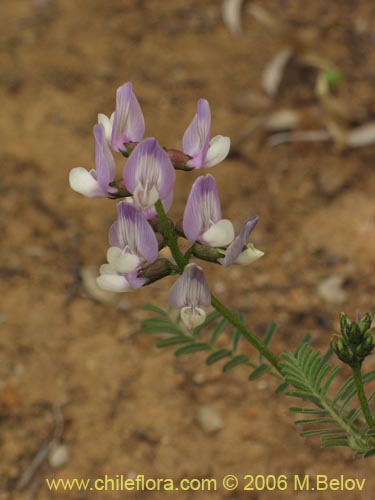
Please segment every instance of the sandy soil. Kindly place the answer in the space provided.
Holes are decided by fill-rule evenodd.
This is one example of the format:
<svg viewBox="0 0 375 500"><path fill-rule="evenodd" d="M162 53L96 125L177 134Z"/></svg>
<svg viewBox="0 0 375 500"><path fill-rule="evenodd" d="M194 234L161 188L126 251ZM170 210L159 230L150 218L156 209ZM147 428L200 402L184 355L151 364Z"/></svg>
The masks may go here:
<svg viewBox="0 0 375 500"><path fill-rule="evenodd" d="M172 350L156 350L154 340L140 330L140 321L147 316L140 306L151 299L164 307L171 279L124 297L116 304L99 303L86 294L81 278L81 270L104 262L108 228L115 216L115 202L86 200L70 190L66 179L71 168L80 165L91 167L93 160L92 128L98 112L112 112L115 89L125 81L132 81L146 118L147 133L170 147L179 147L183 132L194 113L197 99L204 96L212 103L213 132L231 136L233 142L256 115L272 108L303 106L314 101L307 72L292 67L275 101L265 96L259 77L265 64L280 46L248 13L243 16L243 36L234 38L221 21L219 1L105 0L2 0L0 27L1 164L0 331L0 500L124 498L125 493L50 493L44 483L44 477L89 478L120 474L153 477L221 477L227 474L313 474L367 478L365 491L345 493L349 500L374 498L373 461L354 457L350 449L321 449L319 441L299 438L285 396L273 396L274 382L266 379L250 384L242 367L222 376L219 367L205 367L201 354L175 360ZM218 181L224 213L239 227L248 216L256 213L261 217L253 241L267 256L245 270L206 267L211 286L224 303L246 314L251 328L262 333L273 318L279 326L276 351L292 350L309 330L316 346L327 347L340 311L373 310L374 270L374 147L338 153L331 143L291 144L270 148L262 138L256 148L250 139L233 151L231 157L213 171ZM355 125L374 117L371 53L371 20L374 8L368 0L339 2L267 0L261 4L296 24L317 31L316 50L332 60L348 75L341 88ZM59 420L57 409L64 424L61 439L71 453L64 467L54 471L46 459L22 490L19 482L37 454L52 437ZM282 492L218 492L175 494L174 498L274 499L287 497ZM222 416L223 428L214 435L205 433L197 422L197 411L205 404ZM179 173L173 215L180 216L194 174ZM327 297L319 293L319 284L336 275L341 286ZM296 499L341 497L342 492L294 493ZM133 492L126 498L165 498L165 494Z"/></svg>

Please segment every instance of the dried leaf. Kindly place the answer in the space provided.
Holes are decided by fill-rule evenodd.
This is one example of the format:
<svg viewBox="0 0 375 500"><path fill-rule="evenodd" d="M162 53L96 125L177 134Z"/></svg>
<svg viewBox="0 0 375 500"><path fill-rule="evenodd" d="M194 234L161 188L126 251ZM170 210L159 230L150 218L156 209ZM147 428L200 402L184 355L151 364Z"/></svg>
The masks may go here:
<svg viewBox="0 0 375 500"><path fill-rule="evenodd" d="M340 72L339 68L331 61L328 59L324 58L314 50L306 49L299 54L299 60L305 64L316 68L324 72L328 71Z"/></svg>
<svg viewBox="0 0 375 500"><path fill-rule="evenodd" d="M375 144L375 122L371 122L353 129L347 133L346 138L346 145L352 148L363 147Z"/></svg>
<svg viewBox="0 0 375 500"><path fill-rule="evenodd" d="M222 0L222 18L224 23L230 31L232 35L237 36L241 35L242 30L241 27L241 13L243 0Z"/></svg>
<svg viewBox="0 0 375 500"><path fill-rule="evenodd" d="M272 32L277 35L283 35L288 29L287 25L282 21L274 16L270 14L264 9L258 5L255 4L251 4L248 9L249 13L262 24L266 27Z"/></svg>
<svg viewBox="0 0 375 500"><path fill-rule="evenodd" d="M285 68L293 53L292 49L290 47L286 47L276 54L266 66L263 72L262 79L262 85L267 94L271 96L275 96L278 91L280 83L282 79Z"/></svg>
<svg viewBox="0 0 375 500"><path fill-rule="evenodd" d="M328 141L331 139L331 135L325 128L320 130L300 131L290 132L286 132L275 134L269 137L267 143L271 146L276 146L287 143L296 142L313 142Z"/></svg>
<svg viewBox="0 0 375 500"><path fill-rule="evenodd" d="M265 121L264 125L264 129L268 131L278 131L283 130L292 129L296 128L299 124L301 120L301 115L298 111L291 109L284 109L273 112L269 115Z"/></svg>

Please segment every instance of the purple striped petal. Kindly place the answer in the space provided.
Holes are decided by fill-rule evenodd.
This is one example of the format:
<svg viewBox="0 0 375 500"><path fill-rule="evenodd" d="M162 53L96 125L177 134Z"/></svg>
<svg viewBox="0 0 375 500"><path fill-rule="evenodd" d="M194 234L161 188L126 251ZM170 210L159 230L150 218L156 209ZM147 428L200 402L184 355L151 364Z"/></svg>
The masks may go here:
<svg viewBox="0 0 375 500"><path fill-rule="evenodd" d="M170 290L169 295L169 302L172 308L192 307L209 306L211 302L211 295L206 281L204 276L203 269L192 262L186 266L182 275L174 284Z"/></svg>
<svg viewBox="0 0 375 500"><path fill-rule="evenodd" d="M141 212L136 209L132 204L123 201L117 204L118 212L118 219L111 227L109 233L109 240L111 247L116 247L122 249L126 248L132 254L141 258L143 262L153 263L157 258L158 254L158 243L154 231Z"/></svg>
<svg viewBox="0 0 375 500"><path fill-rule="evenodd" d="M164 200L169 197L173 188L175 181L175 171L167 153L162 149L155 138L147 138L139 143L131 154L124 169L123 176L124 182L126 187L133 195L135 207L143 210L151 208L155 204L158 199Z"/></svg>
<svg viewBox="0 0 375 500"><path fill-rule="evenodd" d="M198 169L202 167L205 161L209 146L211 122L211 114L208 101L204 99L200 99L197 104L197 112L184 134L182 144L183 142L183 152L193 158L187 162L187 165Z"/></svg>
<svg viewBox="0 0 375 500"><path fill-rule="evenodd" d="M115 179L116 168L114 159L107 142L104 126L100 124L96 124L93 129L95 141L96 176L99 184L103 191L110 193L116 192L116 188L109 187L109 183Z"/></svg>
<svg viewBox="0 0 375 500"><path fill-rule="evenodd" d="M212 224L214 224L221 220L221 210L219 197L216 182L213 176L209 174L197 178L192 187L185 209L183 219L183 227L184 233L188 240L192 242L199 241L204 232L208 230Z"/></svg>
<svg viewBox="0 0 375 500"><path fill-rule="evenodd" d="M235 263L240 255L246 247L246 243L248 238L250 234L253 230L258 222L259 218L256 217L246 222L239 234L228 247L224 258L221 263L226 267Z"/></svg>
<svg viewBox="0 0 375 500"><path fill-rule="evenodd" d="M113 122L111 141L113 149L119 151L124 150L124 144L131 142L139 142L143 137L145 129L145 124L143 114L139 103L132 90L132 85L129 81L117 89L116 98L116 109Z"/></svg>

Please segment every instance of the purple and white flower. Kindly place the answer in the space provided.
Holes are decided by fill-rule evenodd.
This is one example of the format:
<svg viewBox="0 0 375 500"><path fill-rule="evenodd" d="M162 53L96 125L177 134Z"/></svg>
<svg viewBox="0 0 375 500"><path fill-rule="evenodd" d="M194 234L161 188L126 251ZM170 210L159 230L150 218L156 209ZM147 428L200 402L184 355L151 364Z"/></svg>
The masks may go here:
<svg viewBox="0 0 375 500"><path fill-rule="evenodd" d="M107 252L107 258L108 264L104 264L100 269L100 275L97 279L98 285L102 288L114 291L126 291L132 288L137 288L143 285L147 280L137 277L137 272L142 264L146 263L152 263L158 258L158 243L154 231L141 212L137 210L134 206L122 200L118 205L118 218L115 223L110 227L109 236L110 247Z"/></svg>
<svg viewBox="0 0 375 500"><path fill-rule="evenodd" d="M225 159L228 154L230 147L230 138L218 135L210 139L211 127L211 116L210 107L208 101L204 99L199 99L197 105L197 112L192 121L186 130L183 137L183 152L192 158L186 164L196 169L204 167L209 168L219 163Z"/></svg>
<svg viewBox="0 0 375 500"><path fill-rule="evenodd" d="M108 185L114 180L116 168L114 159L106 140L104 127L100 124L96 124L93 129L95 141L95 152L96 168L89 171L82 167L78 167L74 168L70 171L69 178L70 187L75 191L89 198L106 197L110 194L116 192L116 189Z"/></svg>
<svg viewBox="0 0 375 500"><path fill-rule="evenodd" d="M256 249L252 243L246 243L249 236L255 227L259 219L256 217L246 222L241 231L234 239L225 251L225 255L224 258L218 260L222 265L226 267L234 264L247 265L261 258L265 254L260 250Z"/></svg>
<svg viewBox="0 0 375 500"><path fill-rule="evenodd" d="M231 243L234 237L234 230L232 222L221 217L221 209L216 182L213 176L209 174L208 175L197 178L192 187L185 209L183 219L183 231L188 240L193 243L197 241L201 243L214 247L220 247L225 246Z"/></svg>
<svg viewBox="0 0 375 500"><path fill-rule="evenodd" d="M145 130L145 123L142 111L138 101L133 91L131 82L127 82L117 89L116 96L116 111L109 117L102 113L98 114L98 122L104 126L107 141L111 143L112 148L116 151L122 151L126 150L125 144L132 142L138 142L142 140Z"/></svg>
<svg viewBox="0 0 375 500"><path fill-rule="evenodd" d="M170 290L169 295L169 302L171 307L180 309L181 318L184 323L189 329L197 327L205 321L206 313L203 307L208 307L211 303L211 295L206 281L203 272L202 268L193 263L186 266L182 275L174 284Z"/></svg>
<svg viewBox="0 0 375 500"><path fill-rule="evenodd" d="M134 206L138 209L143 210L146 212L153 208L155 204L160 198L165 208L169 208L172 202L173 190L176 174L168 155L160 146L155 138L147 138L139 143L135 148L127 161L123 174L124 183L128 191L133 194Z"/></svg>

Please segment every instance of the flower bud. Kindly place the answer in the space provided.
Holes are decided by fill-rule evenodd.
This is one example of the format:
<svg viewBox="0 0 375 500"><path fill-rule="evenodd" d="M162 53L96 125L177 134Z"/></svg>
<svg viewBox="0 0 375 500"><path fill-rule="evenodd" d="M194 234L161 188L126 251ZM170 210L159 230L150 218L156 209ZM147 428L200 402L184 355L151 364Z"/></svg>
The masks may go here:
<svg viewBox="0 0 375 500"><path fill-rule="evenodd" d="M367 313L360 319L358 324L361 331L363 333L370 329L373 319L373 315L369 313Z"/></svg>
<svg viewBox="0 0 375 500"><path fill-rule="evenodd" d="M160 258L148 266L142 269L138 273L138 277L143 278L147 278L147 284L154 282L163 278L171 274L172 269L172 265L170 261L164 258Z"/></svg>
<svg viewBox="0 0 375 500"><path fill-rule="evenodd" d="M218 259L223 257L223 254L221 250L217 248L206 245L198 244L200 243L195 243L192 248L192 252L194 256L202 260L209 261L209 262L218 263Z"/></svg>
<svg viewBox="0 0 375 500"><path fill-rule="evenodd" d="M368 350L369 354L375 346L375 338L374 333L370 330L369 330L365 333L364 338L364 345L369 351Z"/></svg>
<svg viewBox="0 0 375 500"><path fill-rule="evenodd" d="M341 332L344 338L346 339L348 338L347 336L351 323L349 317L345 313L341 313L340 316L340 326Z"/></svg>
<svg viewBox="0 0 375 500"><path fill-rule="evenodd" d="M363 336L359 326L357 323L353 322L350 326L347 333L349 341L352 345L360 345L362 341Z"/></svg>
<svg viewBox="0 0 375 500"><path fill-rule="evenodd" d="M188 171L195 169L192 167L187 166L187 163L190 159L190 157L181 151L174 149L169 149L168 148L167 153L175 169L187 170Z"/></svg>

